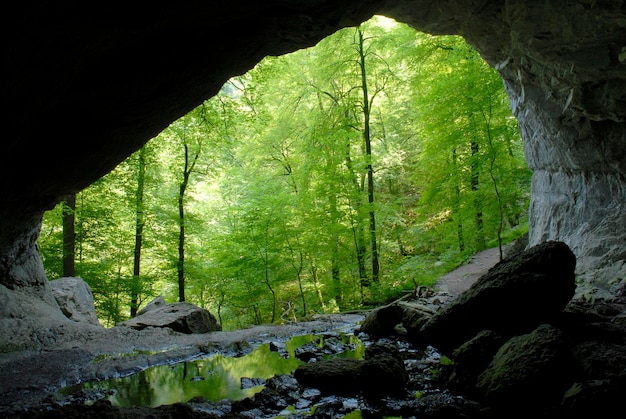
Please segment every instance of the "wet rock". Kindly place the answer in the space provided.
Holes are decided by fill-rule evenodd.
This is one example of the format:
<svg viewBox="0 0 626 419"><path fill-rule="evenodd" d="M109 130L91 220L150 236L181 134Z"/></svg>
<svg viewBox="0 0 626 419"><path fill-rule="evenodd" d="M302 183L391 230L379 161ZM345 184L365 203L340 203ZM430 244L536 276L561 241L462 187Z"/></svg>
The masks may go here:
<svg viewBox="0 0 626 419"><path fill-rule="evenodd" d="M414 301L398 301L388 305L372 310L366 317L357 332L365 333L375 338L407 335L414 341L419 340L419 332L421 328L430 318L442 304L437 301L437 295L431 294L427 297L421 297Z"/></svg>
<svg viewBox="0 0 626 419"><path fill-rule="evenodd" d="M435 297L434 301L427 304L420 302L413 302L409 301L405 302L400 302L399 304L403 311L402 325L406 333L406 338L411 341L417 343L426 343L422 340L421 329L443 303L440 303Z"/></svg>
<svg viewBox="0 0 626 419"><path fill-rule="evenodd" d="M324 394L355 395L362 393L371 398L377 398L392 395L404 395L406 391L406 385L409 380L409 376L398 348L391 344L375 342L366 349L364 360L360 360L345 358L332 358L306 364L297 368L294 372L294 376L302 386L317 388Z"/></svg>
<svg viewBox="0 0 626 419"><path fill-rule="evenodd" d="M576 258L567 245L561 242L549 241L531 248L497 264L481 277L466 291L430 318L420 329L426 341L448 354L463 343L471 339L482 330L492 330L508 338L517 335L527 333L540 325L556 318L574 295L575 285L574 275Z"/></svg>
<svg viewBox="0 0 626 419"><path fill-rule="evenodd" d="M267 381L266 385L260 392L249 398L244 399L240 401L233 402L232 407L233 412L238 412L245 416L254 417L262 417L286 409L288 406L297 404L300 398L302 388L294 377L286 375L279 375L273 377Z"/></svg>
<svg viewBox="0 0 626 419"><path fill-rule="evenodd" d="M533 413L545 411L559 403L564 392L569 386L575 372L575 364L569 352L564 332L550 325L541 325L535 330L528 334L515 337L506 342L498 351L487 368L477 379L477 389L489 404L510 411L516 412Z"/></svg>
<svg viewBox="0 0 626 419"><path fill-rule="evenodd" d="M50 288L55 299L61 310L66 317L76 322L83 322L95 325L100 325L99 321L96 314L93 295L90 287L83 279L74 277L64 277L49 282Z"/></svg>
<svg viewBox="0 0 626 419"><path fill-rule="evenodd" d="M267 381L266 388L270 390L273 390L283 395L287 398L289 404L293 404L299 400L302 394L302 387L295 378L291 375L278 375L273 377Z"/></svg>
<svg viewBox="0 0 626 419"><path fill-rule="evenodd" d="M305 362L317 361L317 360L355 349L357 345L354 343L346 343L339 335L331 334L325 334L318 340L309 342L299 347L294 350L294 355L296 358Z"/></svg>
<svg viewBox="0 0 626 419"><path fill-rule="evenodd" d="M405 418L434 419L485 419L493 417L489 409L479 403L459 397L445 391L436 391L405 400L388 398L382 399L375 405L366 407L362 412L362 418L400 417Z"/></svg>
<svg viewBox="0 0 626 419"><path fill-rule="evenodd" d="M485 330L480 332L472 339L462 345L453 352L452 356L454 363L452 371L447 383L449 388L468 394L473 396L477 378L488 366L500 347L504 342L503 337L492 331Z"/></svg>
<svg viewBox="0 0 626 419"><path fill-rule="evenodd" d="M248 389L256 386L265 385L266 381L265 379L261 378L256 378L242 377L241 380L241 388L244 389Z"/></svg>
<svg viewBox="0 0 626 419"><path fill-rule="evenodd" d="M394 332L396 325L401 324L403 320L403 310L398 304L392 304L372 310L366 317L360 327L359 331L375 337L380 337L391 336Z"/></svg>
<svg viewBox="0 0 626 419"><path fill-rule="evenodd" d="M127 321L120 323L119 326L123 326L141 330L147 327L152 327L169 328L175 331L186 334L201 333L206 333L221 330L221 326L212 314L206 310L186 302L178 302L165 305L158 305L146 311L141 315Z"/></svg>
<svg viewBox="0 0 626 419"><path fill-rule="evenodd" d="M591 380L574 383L570 389L568 389L564 395L562 402L563 418L606 418L615 417L616 413L623 410L623 398L626 393L626 380L622 379L606 379L604 380Z"/></svg>
<svg viewBox="0 0 626 419"><path fill-rule="evenodd" d="M381 343L375 343L366 348L365 359L361 367L361 375L363 391L366 396L372 398L378 398L386 396L403 396L406 392L406 385L409 381L409 377L399 350L393 345Z"/></svg>
<svg viewBox="0 0 626 419"><path fill-rule="evenodd" d="M335 398L330 398L322 402L317 405L313 417L316 419L332 419L341 417L348 413L346 409L342 400Z"/></svg>
<svg viewBox="0 0 626 419"><path fill-rule="evenodd" d="M217 417L207 413L195 411L188 405L180 403L169 405L160 406L156 408L144 407L124 407L126 408L112 406L110 402L106 401L98 401L91 405L72 405L57 407L56 409L31 413L25 417L36 419L54 419L58 418L71 419L98 419L102 418L115 419L125 419L129 418L140 419L150 419L154 418L165 419L185 418L194 419L209 419Z"/></svg>
<svg viewBox="0 0 626 419"><path fill-rule="evenodd" d="M359 393L362 389L361 382L361 368L364 361L360 360L345 358L333 358L316 362L312 362L298 367L294 372L294 376L302 386L317 388L323 393L329 394L352 395Z"/></svg>

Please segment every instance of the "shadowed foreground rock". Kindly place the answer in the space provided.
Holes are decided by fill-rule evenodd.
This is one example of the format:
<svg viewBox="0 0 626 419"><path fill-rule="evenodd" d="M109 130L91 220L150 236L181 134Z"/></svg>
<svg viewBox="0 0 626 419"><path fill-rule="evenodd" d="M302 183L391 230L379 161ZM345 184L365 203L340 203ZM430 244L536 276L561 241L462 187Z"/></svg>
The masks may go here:
<svg viewBox="0 0 626 419"><path fill-rule="evenodd" d="M451 303L433 315L421 328L421 333L426 341L445 353L449 354L460 345L469 340L482 330L492 330L506 337L529 332L542 323L553 319L559 314L574 295L576 258L567 245L561 242L549 241L506 259L496 265L474 283L470 288Z"/></svg>
<svg viewBox="0 0 626 419"><path fill-rule="evenodd" d="M477 386L479 392L490 404L516 411L523 410L528 411L528 400L533 400L534 407L555 405L559 403L573 377L576 366L569 350L563 331L553 326L544 324L528 334L512 338L501 346L484 372L478 377Z"/></svg>
<svg viewBox="0 0 626 419"><path fill-rule="evenodd" d="M356 395L362 392L368 397L377 398L392 395L400 395L406 392L405 387L408 381L408 375L398 349L388 344L376 343L367 348L364 359L334 358L306 364L299 367L294 371L294 376L302 386L316 388L327 394Z"/></svg>
<svg viewBox="0 0 626 419"><path fill-rule="evenodd" d="M432 314L425 310L409 310L408 306L432 307L431 301L425 300L408 304L402 301L372 312L364 322L361 330L380 336L390 336L404 329L407 337L417 346L432 345L450 357L453 364L442 374L446 388L491 407L497 417L518 418L545 418L612 417L614 411L622 408L620 394L626 394L626 323L624 314L626 306L626 288L614 300L601 303L571 300L575 290L574 273L576 260L568 246L561 242L546 242L507 258L492 268L467 290Z"/></svg>
<svg viewBox="0 0 626 419"><path fill-rule="evenodd" d="M131 407L123 408L112 406L108 401L99 401L90 406L84 406L78 407L73 405L61 407L52 411L32 413L30 419L56 419L60 418L69 419L99 419L103 418L118 419L177 419L181 418L192 419L214 419L219 416L202 412L198 412L191 409L188 405L182 404L177 404L161 406L156 408L144 407ZM229 415L228 419L238 418L241 416L235 415Z"/></svg>
<svg viewBox="0 0 626 419"><path fill-rule="evenodd" d="M548 242L520 253L496 265L463 294L432 316L421 329L424 341L450 354L454 362L447 380L447 387L490 406L499 415L510 418L575 418L583 414L609 418L622 404L616 394L626 394L626 331L622 317L625 302L623 296L602 305L570 300L574 293L574 278L575 258L564 243Z"/></svg>

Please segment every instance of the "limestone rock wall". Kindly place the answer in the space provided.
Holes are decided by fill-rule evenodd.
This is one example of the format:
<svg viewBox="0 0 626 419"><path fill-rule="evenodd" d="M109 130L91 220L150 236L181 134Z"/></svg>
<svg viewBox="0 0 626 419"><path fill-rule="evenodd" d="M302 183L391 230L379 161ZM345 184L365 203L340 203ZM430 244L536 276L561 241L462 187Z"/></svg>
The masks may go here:
<svg viewBox="0 0 626 419"><path fill-rule="evenodd" d="M586 288L613 289L626 278L626 53L626 8L622 2L547 1L543 2L509 2L505 19L511 23L511 41L505 60L495 64L502 74L524 141L527 161L533 172L531 195L529 245L556 238L568 243L578 258L577 271L582 280L580 292L587 292Z"/></svg>

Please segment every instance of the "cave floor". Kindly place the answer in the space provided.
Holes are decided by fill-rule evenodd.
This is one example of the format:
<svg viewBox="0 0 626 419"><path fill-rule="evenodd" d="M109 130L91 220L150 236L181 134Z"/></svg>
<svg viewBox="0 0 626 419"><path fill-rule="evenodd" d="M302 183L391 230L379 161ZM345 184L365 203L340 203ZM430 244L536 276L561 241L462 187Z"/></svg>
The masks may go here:
<svg viewBox="0 0 626 419"><path fill-rule="evenodd" d="M150 366L195 359L217 353L237 355L245 354L264 342L285 341L297 335L337 332L352 333L367 313L319 315L310 321L277 325L261 325L237 330L185 335L165 329L150 328L139 331L125 327L105 328L71 322L51 327L48 334L49 338L37 349L0 354L0 415L9 415L21 411L35 409L55 402L55 395L60 389L82 382L128 375ZM447 274L438 281L435 288L452 296L459 295L499 260L499 249L489 249L473 256L468 263Z"/></svg>

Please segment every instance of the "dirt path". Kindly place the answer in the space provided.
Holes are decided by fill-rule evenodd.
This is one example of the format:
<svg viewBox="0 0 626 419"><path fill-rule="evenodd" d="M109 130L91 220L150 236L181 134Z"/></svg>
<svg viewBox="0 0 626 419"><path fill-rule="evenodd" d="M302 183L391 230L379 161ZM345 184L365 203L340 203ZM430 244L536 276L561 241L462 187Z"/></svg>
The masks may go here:
<svg viewBox="0 0 626 419"><path fill-rule="evenodd" d="M480 252L473 255L468 263L463 265L443 276L437 281L434 287L436 290L455 296L468 289L472 284L492 267L500 261L500 253L498 248L492 248Z"/></svg>

